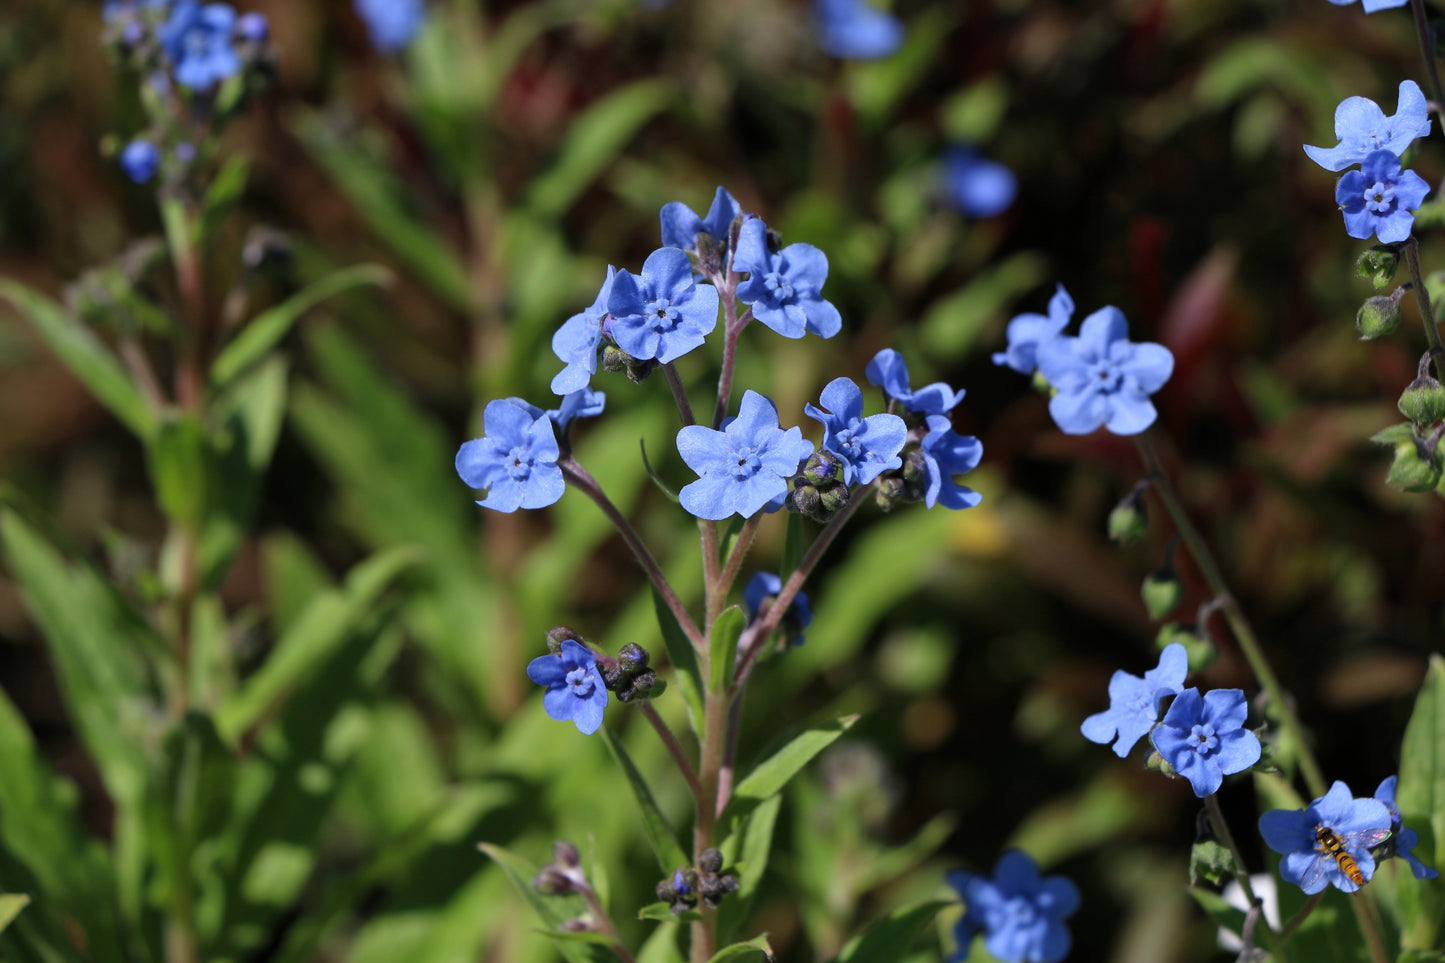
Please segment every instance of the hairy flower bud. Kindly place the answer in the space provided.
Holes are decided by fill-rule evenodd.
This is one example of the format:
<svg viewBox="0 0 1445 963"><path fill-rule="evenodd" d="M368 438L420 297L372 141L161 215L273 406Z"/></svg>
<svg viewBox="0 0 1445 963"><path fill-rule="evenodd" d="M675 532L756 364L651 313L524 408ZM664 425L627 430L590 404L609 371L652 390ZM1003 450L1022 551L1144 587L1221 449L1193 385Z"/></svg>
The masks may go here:
<svg viewBox="0 0 1445 963"><path fill-rule="evenodd" d="M572 641L585 647L586 645L584 638L574 630L566 626L556 626L547 633L546 639L549 652L555 655L560 653L563 641Z"/></svg>
<svg viewBox="0 0 1445 963"><path fill-rule="evenodd" d="M1445 416L1445 387L1429 373L1434 352L1425 352L1420 361L1416 379L1405 389L1398 402L1399 411L1417 425L1428 426Z"/></svg>
<svg viewBox="0 0 1445 963"><path fill-rule="evenodd" d="M809 484L820 487L840 483L844 477L844 466L842 460L832 453L821 449L808 458L803 474Z"/></svg>
<svg viewBox="0 0 1445 963"><path fill-rule="evenodd" d="M1394 460L1386 480L1389 484L1401 486L1407 491L1416 492L1428 491L1438 486L1442 476L1442 463L1436 439L1425 440L1417 437L1396 445Z"/></svg>
<svg viewBox="0 0 1445 963"><path fill-rule="evenodd" d="M1365 250L1357 260L1355 271L1358 278L1370 280L1376 289L1382 289L1392 282L1399 263L1399 254L1393 247L1378 245Z"/></svg>
<svg viewBox="0 0 1445 963"><path fill-rule="evenodd" d="M635 643L628 643L618 651L617 660L620 667L629 674L635 675L648 667L650 656L647 650Z"/></svg>
<svg viewBox="0 0 1445 963"><path fill-rule="evenodd" d="M580 866L581 860L580 853L577 847L569 841L560 840L553 843L553 860L559 866L565 869L574 869Z"/></svg>
<svg viewBox="0 0 1445 963"><path fill-rule="evenodd" d="M701 852L698 857L698 868L705 873L718 873L723 867L723 856L718 849L710 847Z"/></svg>
<svg viewBox="0 0 1445 963"><path fill-rule="evenodd" d="M1142 582L1141 597L1151 619L1158 620L1164 618L1179 605L1183 597L1183 588L1172 568L1165 568L1152 573Z"/></svg>
<svg viewBox="0 0 1445 963"><path fill-rule="evenodd" d="M575 892L574 882L570 876L557 866L553 865L547 865L542 868L533 879L533 886L541 895L565 895Z"/></svg>
<svg viewBox="0 0 1445 963"><path fill-rule="evenodd" d="M1401 287L1396 289L1392 294L1372 297L1366 300L1357 313L1356 324L1361 340L1373 340L1393 333L1398 327L1401 321L1400 302L1405 289Z"/></svg>
<svg viewBox="0 0 1445 963"><path fill-rule="evenodd" d="M1147 530L1148 521L1145 503L1136 490L1123 498L1110 513L1107 524L1108 536L1111 540L1121 545L1127 545L1139 539Z"/></svg>

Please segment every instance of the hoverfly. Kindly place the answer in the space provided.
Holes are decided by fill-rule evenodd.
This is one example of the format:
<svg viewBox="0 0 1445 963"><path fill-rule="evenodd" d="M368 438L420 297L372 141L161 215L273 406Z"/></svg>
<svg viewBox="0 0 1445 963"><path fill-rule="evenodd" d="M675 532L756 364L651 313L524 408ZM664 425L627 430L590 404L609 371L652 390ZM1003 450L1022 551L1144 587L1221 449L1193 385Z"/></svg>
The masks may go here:
<svg viewBox="0 0 1445 963"><path fill-rule="evenodd" d="M1384 842L1391 834L1390 829L1370 829L1341 834L1326 826L1320 825L1315 830L1316 848L1319 856L1302 875L1298 885L1307 892L1312 891L1332 859L1340 871L1357 889L1365 885L1367 881L1356 860L1346 848L1368 849Z"/></svg>

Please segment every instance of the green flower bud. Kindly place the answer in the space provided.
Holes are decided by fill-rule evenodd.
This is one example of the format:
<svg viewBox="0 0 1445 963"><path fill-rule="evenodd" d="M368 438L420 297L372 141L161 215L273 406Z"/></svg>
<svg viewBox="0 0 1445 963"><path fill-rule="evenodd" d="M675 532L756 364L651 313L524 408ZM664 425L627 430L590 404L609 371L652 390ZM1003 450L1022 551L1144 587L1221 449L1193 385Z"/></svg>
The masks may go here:
<svg viewBox="0 0 1445 963"><path fill-rule="evenodd" d="M902 497L905 483L898 476L886 476L880 478L877 485L875 500L879 508L886 513L891 511Z"/></svg>
<svg viewBox="0 0 1445 963"><path fill-rule="evenodd" d="M722 273L725 262L725 248L709 234L704 231L697 234L695 240L697 253L696 264L698 272L705 277L715 277Z"/></svg>
<svg viewBox="0 0 1445 963"><path fill-rule="evenodd" d="M816 513L821 500L819 491L815 486L804 484L798 484L788 496L787 505L792 510L800 514L811 517Z"/></svg>
<svg viewBox="0 0 1445 963"><path fill-rule="evenodd" d="M1362 279L1370 280L1376 289L1382 289L1392 282L1399 263L1399 253L1389 246L1376 246L1363 251L1356 264L1356 276Z"/></svg>
<svg viewBox="0 0 1445 963"><path fill-rule="evenodd" d="M806 481L812 485L819 486L830 485L840 483L843 479L843 463L839 458L830 452L824 451L817 451L809 458L805 466L803 474Z"/></svg>
<svg viewBox="0 0 1445 963"><path fill-rule="evenodd" d="M1173 622L1163 624L1156 636L1155 645L1161 651L1169 645L1177 643L1183 645L1186 651L1190 675L1199 672L1211 666L1217 658L1218 651L1213 642L1199 634L1197 627Z"/></svg>
<svg viewBox="0 0 1445 963"><path fill-rule="evenodd" d="M1418 438L1396 444L1394 460L1386 480L1390 484L1403 487L1406 491L1417 492L1429 491L1441 482L1442 466L1440 456L1434 445Z"/></svg>
<svg viewBox="0 0 1445 963"><path fill-rule="evenodd" d="M1197 885L1201 879L1217 886L1232 878L1234 871L1234 863L1232 853L1227 847L1215 840L1209 839L1196 842L1191 850L1190 869L1190 885Z"/></svg>
<svg viewBox="0 0 1445 963"><path fill-rule="evenodd" d="M1403 392L1398 403L1399 410L1416 425L1427 426L1445 416L1445 387L1431 375L1430 368L1435 352L1427 351L1421 358L1418 366L1417 377Z"/></svg>
<svg viewBox="0 0 1445 963"><path fill-rule="evenodd" d="M1143 582L1141 588L1141 597L1152 620L1162 619L1179 606L1183 596L1183 588L1172 569L1162 569L1150 574Z"/></svg>
<svg viewBox="0 0 1445 963"><path fill-rule="evenodd" d="M1135 493L1131 493L1118 503L1108 517L1108 538L1121 545L1126 545L1134 542L1141 538L1147 530L1148 523L1147 512L1144 501Z"/></svg>
<svg viewBox="0 0 1445 963"><path fill-rule="evenodd" d="M849 503L849 491L846 485L838 485L820 490L820 510L830 517Z"/></svg>
<svg viewBox="0 0 1445 963"><path fill-rule="evenodd" d="M604 348L601 358L601 366L604 371L614 373L626 371L629 362L633 361L632 357L618 347L609 345Z"/></svg>
<svg viewBox="0 0 1445 963"><path fill-rule="evenodd" d="M1369 341L1391 334L1397 329L1401 321L1400 302L1405 289L1401 287L1396 289L1392 294L1372 297L1366 300L1357 313L1356 324L1361 340Z"/></svg>

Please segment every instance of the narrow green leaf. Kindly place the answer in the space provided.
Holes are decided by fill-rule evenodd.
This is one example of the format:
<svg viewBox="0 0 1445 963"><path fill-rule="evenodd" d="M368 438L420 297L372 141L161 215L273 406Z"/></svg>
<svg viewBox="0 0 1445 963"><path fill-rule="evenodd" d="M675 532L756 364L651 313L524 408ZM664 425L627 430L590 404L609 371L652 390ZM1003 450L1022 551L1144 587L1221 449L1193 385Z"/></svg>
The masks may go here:
<svg viewBox="0 0 1445 963"><path fill-rule="evenodd" d="M24 285L10 280L0 280L0 298L8 302L29 321L32 328L99 403L105 407L142 440L149 438L154 429L155 416L141 393L109 348L91 331L56 302Z"/></svg>
<svg viewBox="0 0 1445 963"><path fill-rule="evenodd" d="M1396 801L1407 826L1416 829L1420 839L1413 852L1426 865L1439 867L1445 848L1445 657L1435 653L1430 659L1425 679L1403 737ZM1445 903L1438 886L1418 886L1413 879L1400 879L1398 887L1398 901L1407 916L1402 922L1402 944L1407 948L1427 949L1437 947Z"/></svg>
<svg viewBox="0 0 1445 963"><path fill-rule="evenodd" d="M249 173L249 161L243 156L233 155L223 165L217 173L206 192L203 207L201 234L203 239L210 238L227 218L245 191Z"/></svg>
<svg viewBox="0 0 1445 963"><path fill-rule="evenodd" d="M898 909L870 925L865 931L849 941L835 959L833 963L896 963L905 957L920 931L942 908L952 905L952 901L934 900Z"/></svg>
<svg viewBox="0 0 1445 963"><path fill-rule="evenodd" d="M831 744L857 721L859 716L855 714L842 717L826 725L800 734L755 768L736 786L729 810L745 811L775 794L812 759Z"/></svg>
<svg viewBox="0 0 1445 963"><path fill-rule="evenodd" d="M858 891L864 892L903 874L916 867L944 845L954 828L956 821L952 815L945 813L933 818L908 842L885 849L867 866L859 871Z"/></svg>
<svg viewBox="0 0 1445 963"><path fill-rule="evenodd" d="M4 931L15 918L31 901L30 896L25 894L0 894L0 932Z"/></svg>
<svg viewBox="0 0 1445 963"><path fill-rule="evenodd" d="M670 874L676 867L687 866L691 864L673 829L657 805L653 794L623 746L605 725L601 731L607 745L625 776L641 811L645 832L664 875Z"/></svg>
<svg viewBox="0 0 1445 963"><path fill-rule="evenodd" d="M480 843L477 847L494 861L517 890L526 900L549 930L555 930L570 916L564 910L578 905L580 901L563 897L542 897L531 884L538 869L503 848L489 843ZM570 963L596 963L612 959L612 955L591 943L559 942L557 948Z"/></svg>
<svg viewBox="0 0 1445 963"><path fill-rule="evenodd" d="M755 960L760 953L766 961L773 961L774 957L766 934L762 934L747 941L733 944L720 950L711 957L709 963L732 963L732 961Z"/></svg>
<svg viewBox="0 0 1445 963"><path fill-rule="evenodd" d="M697 910L688 910L680 914L673 914L670 904L661 901L643 906L638 913L638 919L662 922L673 922L684 923L701 921L704 916Z"/></svg>
<svg viewBox="0 0 1445 963"><path fill-rule="evenodd" d="M647 456L644 438L639 438L639 442L643 466L647 474L657 488L674 503L679 503L679 495L664 482L651 465Z"/></svg>
<svg viewBox="0 0 1445 963"><path fill-rule="evenodd" d="M213 364L210 375L212 386L218 389L225 386L252 366L260 362L281 341L300 318L313 307L347 290L368 285L385 286L392 282L393 274L386 269L376 265L361 265L340 270L308 286L281 303L259 314L245 325L240 332L221 352Z"/></svg>
<svg viewBox="0 0 1445 963"><path fill-rule="evenodd" d="M782 795L776 794L755 807L752 812L741 820L733 835L741 834L741 844L733 847L731 838L723 844L723 851L735 854L739 887L738 891L724 900L718 911L718 939L726 942L749 917L768 866L776 820L782 803Z"/></svg>
<svg viewBox="0 0 1445 963"><path fill-rule="evenodd" d="M696 652L660 593L653 587L652 592L658 624L688 710L690 724L695 734L703 715L702 682Z"/></svg>
<svg viewBox="0 0 1445 963"><path fill-rule="evenodd" d="M709 663L710 687L713 692L724 692L731 683L739 638L747 622L747 616L742 607L734 605L720 613L711 630Z"/></svg>
<svg viewBox="0 0 1445 963"><path fill-rule="evenodd" d="M157 501L164 512L173 521L188 528L198 526L205 516L214 479L212 451L205 429L197 418L189 415L168 415L161 420L146 446L147 462Z"/></svg>

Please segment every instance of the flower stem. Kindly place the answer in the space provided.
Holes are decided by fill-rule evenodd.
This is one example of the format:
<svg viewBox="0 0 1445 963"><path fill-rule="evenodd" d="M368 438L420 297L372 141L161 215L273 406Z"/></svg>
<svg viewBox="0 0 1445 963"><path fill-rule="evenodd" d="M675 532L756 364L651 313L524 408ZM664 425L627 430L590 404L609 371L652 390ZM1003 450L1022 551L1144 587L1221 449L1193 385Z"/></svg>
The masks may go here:
<svg viewBox="0 0 1445 963"><path fill-rule="evenodd" d="M1261 906L1259 899L1254 893L1250 882L1248 869L1229 828L1215 794L1204 797L1204 804L1210 825L1216 836L1230 851L1234 865L1233 873L1250 906Z"/></svg>
<svg viewBox="0 0 1445 963"><path fill-rule="evenodd" d="M1326 891L1322 890L1310 896L1305 903L1281 929L1273 944L1277 947L1283 944L1305 921L1318 904L1323 900Z"/></svg>
<svg viewBox="0 0 1445 963"><path fill-rule="evenodd" d="M1445 377L1445 370L1440 359L1441 351L1445 349L1433 311L1428 292L1425 286L1418 251L1418 240L1412 235L1404 245L1404 252L1412 280L1412 288L1418 307L1427 341L1433 357L1437 377Z"/></svg>
<svg viewBox="0 0 1445 963"><path fill-rule="evenodd" d="M749 551L764 513L759 511L745 521L733 545L723 569L719 575L718 592L725 600L730 592L743 562Z"/></svg>
<svg viewBox="0 0 1445 963"><path fill-rule="evenodd" d="M1297 747L1301 775L1313 796L1323 796L1327 788L1320 768L1308 746L1305 730L1285 697L1284 690L1265 657L1257 637L1230 590L1204 538L1193 524L1163 470L1151 439L1146 435L1136 435L1135 439L1147 472L1153 481L1153 486L1174 523L1177 531L1212 592L1220 602L1220 610L1253 672L1277 713L1281 724Z"/></svg>
<svg viewBox="0 0 1445 963"><path fill-rule="evenodd" d="M701 788L697 774L682 747L670 728L657 712L650 699L639 699L641 711L655 729L682 775L695 799L701 797Z"/></svg>
<svg viewBox="0 0 1445 963"><path fill-rule="evenodd" d="M708 688L704 695L704 718L699 764L699 789L696 795L693 853L695 861L704 850L714 846L718 811L720 775L727 724L729 693ZM707 963L714 953L716 940L716 912L703 908L703 920L691 924L690 963ZM710 676L710 668L704 653L704 679Z"/></svg>
<svg viewBox="0 0 1445 963"><path fill-rule="evenodd" d="M590 886L578 886L578 891L586 903L600 931L611 939L613 950L623 963L635 963L635 958L627 948L609 915Z"/></svg>
<svg viewBox="0 0 1445 963"><path fill-rule="evenodd" d="M1372 963L1389 963L1372 903L1368 900L1351 898L1349 901L1359 924L1362 934L1369 949Z"/></svg>
<svg viewBox="0 0 1445 963"><path fill-rule="evenodd" d="M696 424L692 409L684 387L673 363L669 362L661 366L666 380L679 410L682 421L685 426L690 426Z"/></svg>
<svg viewBox="0 0 1445 963"><path fill-rule="evenodd" d="M733 693L729 711L722 763L719 779L716 812L720 816L730 800L735 774L735 761L741 713L747 687L740 687Z"/></svg>
<svg viewBox="0 0 1445 963"><path fill-rule="evenodd" d="M1430 87L1432 105L1440 116L1445 117L1445 98L1431 42L1427 11L1423 0L1410 0L1416 32Z"/></svg>

